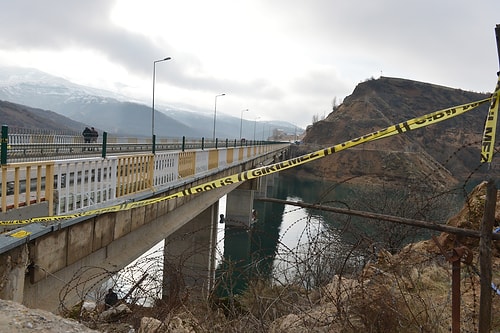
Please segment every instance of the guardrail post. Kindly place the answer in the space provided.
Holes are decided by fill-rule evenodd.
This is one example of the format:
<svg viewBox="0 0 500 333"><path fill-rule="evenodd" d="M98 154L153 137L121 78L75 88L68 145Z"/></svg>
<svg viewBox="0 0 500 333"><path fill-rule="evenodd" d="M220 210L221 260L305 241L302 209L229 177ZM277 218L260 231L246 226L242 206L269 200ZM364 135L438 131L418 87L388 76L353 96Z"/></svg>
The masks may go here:
<svg viewBox="0 0 500 333"><path fill-rule="evenodd" d="M225 148L228 148L228 143L229 141L226 137L225 144Z"/></svg>
<svg viewBox="0 0 500 333"><path fill-rule="evenodd" d="M186 139L184 135L182 138L182 146L181 150L184 151L185 151L185 143Z"/></svg>
<svg viewBox="0 0 500 333"><path fill-rule="evenodd" d="M201 149L204 150L204 146L205 140L204 142L204 137L202 137L201 145Z"/></svg>
<svg viewBox="0 0 500 333"><path fill-rule="evenodd" d="M218 138L216 138L215 141L215 149L219 148L218 147Z"/></svg>
<svg viewBox="0 0 500 333"><path fill-rule="evenodd" d="M7 159L8 139L8 126L6 125L2 125L1 134L1 140L0 153L1 151L0 161L1 165L3 165L7 164Z"/></svg>
<svg viewBox="0 0 500 333"><path fill-rule="evenodd" d="M236 149L237 145L237 141L235 138L234 142L234 146Z"/></svg>
<svg viewBox="0 0 500 333"><path fill-rule="evenodd" d="M102 148L102 158L106 158L107 141L107 132L103 132L103 136L101 137L103 137Z"/></svg>
<svg viewBox="0 0 500 333"><path fill-rule="evenodd" d="M152 153L155 154L156 146L156 135L153 135L152 138Z"/></svg>

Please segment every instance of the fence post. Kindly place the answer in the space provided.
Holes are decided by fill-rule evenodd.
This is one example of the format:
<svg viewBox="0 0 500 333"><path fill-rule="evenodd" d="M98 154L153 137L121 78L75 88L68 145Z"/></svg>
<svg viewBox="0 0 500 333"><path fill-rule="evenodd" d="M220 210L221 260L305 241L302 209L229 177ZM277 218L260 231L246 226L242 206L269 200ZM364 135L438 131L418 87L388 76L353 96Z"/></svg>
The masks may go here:
<svg viewBox="0 0 500 333"><path fill-rule="evenodd" d="M480 299L479 322L478 333L485 333L490 332L491 326L491 317L492 295L491 286L492 274L491 257L492 233L495 220L495 216L497 191L494 181L490 179L487 183L486 188L486 198L484 208L483 218L480 229L481 233L479 250L480 272Z"/></svg>
<svg viewBox="0 0 500 333"><path fill-rule="evenodd" d="M219 148L218 147L218 138L216 138L215 141L215 149Z"/></svg>
<svg viewBox="0 0 500 333"><path fill-rule="evenodd" d="M7 159L8 139L8 126L6 125L2 125L1 134L1 144L0 149L1 153L0 160L0 164L3 165L7 164Z"/></svg>
<svg viewBox="0 0 500 333"><path fill-rule="evenodd" d="M102 149L102 158L106 158L107 142L107 132L103 132L103 136Z"/></svg>
<svg viewBox="0 0 500 333"><path fill-rule="evenodd" d="M201 149L204 150L204 146L205 140L204 142L204 137L202 137L201 145Z"/></svg>
<svg viewBox="0 0 500 333"><path fill-rule="evenodd" d="M182 146L181 150L184 151L185 151L185 143L186 139L184 135L182 138Z"/></svg>

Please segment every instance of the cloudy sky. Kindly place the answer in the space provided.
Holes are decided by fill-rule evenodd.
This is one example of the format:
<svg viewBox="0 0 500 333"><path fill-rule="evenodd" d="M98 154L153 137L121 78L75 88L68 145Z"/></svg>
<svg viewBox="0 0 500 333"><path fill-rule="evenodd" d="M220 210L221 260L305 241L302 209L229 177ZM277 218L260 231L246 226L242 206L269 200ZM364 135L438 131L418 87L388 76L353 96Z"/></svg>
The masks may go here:
<svg viewBox="0 0 500 333"><path fill-rule="evenodd" d="M156 64L155 105L186 106L199 112L213 113L216 95L227 94L217 98L217 111L250 120L284 119L303 128L311 123L313 116L327 115L331 109L333 100L340 102L351 93L357 84L369 78L382 76L399 77L480 92L490 92L494 89L499 65L494 27L500 23L500 0L438 0L202 0L0 0L0 65L36 68L76 83L117 92L151 104L153 61L168 57L173 59Z"/></svg>

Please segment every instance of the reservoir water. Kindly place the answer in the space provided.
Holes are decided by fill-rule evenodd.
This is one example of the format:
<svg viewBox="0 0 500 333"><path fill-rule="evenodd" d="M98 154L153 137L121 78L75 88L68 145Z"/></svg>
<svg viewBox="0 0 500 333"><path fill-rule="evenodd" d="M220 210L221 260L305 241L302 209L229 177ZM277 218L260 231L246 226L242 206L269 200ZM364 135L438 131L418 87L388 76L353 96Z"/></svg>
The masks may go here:
<svg viewBox="0 0 500 333"><path fill-rule="evenodd" d="M221 296L237 294L244 291L249 281L257 279L275 283L299 282L306 287L312 287L324 283L340 270L359 268L374 255L379 247L400 246L406 242L429 236L430 232L374 221L361 220L338 214L263 201L256 197L254 208L257 213L257 219L251 228L225 228L225 224L218 224L217 259L216 273L217 293ZM419 214L423 209L405 198L416 197L410 190L374 192L366 185L340 184L302 179L289 174L279 174L272 188L268 188L268 197L290 201L302 201L306 203L319 203L333 205L337 207L370 210L377 207L388 207L378 212L416 218L421 218ZM128 270L122 276L129 276L128 281L120 283L123 291L146 274L159 276L148 278L151 299L161 293L161 279L163 260L163 242L158 244L130 266L139 272ZM428 201L423 204L428 213L446 211L446 216L439 217L441 222L457 211L456 195L454 199L442 198L450 207L445 207L443 202L432 202L439 205L440 209L433 209ZM219 200L219 213L226 215L226 197Z"/></svg>
<svg viewBox="0 0 500 333"><path fill-rule="evenodd" d="M238 228L228 228L224 230L223 246L223 257L218 266L216 277L219 282L218 291L221 296L240 293L244 291L249 280L256 279L285 283L295 281L298 275L309 270L324 270L319 275L324 276L331 273L326 266L321 268L321 261L327 260L332 261L337 260L332 251L336 253L343 247L341 235L330 227L327 214L291 205L272 203L255 199L254 208L257 212L257 220L249 230ZM280 175L271 191L267 196L288 201L315 203L319 201L324 193L327 193L332 184L301 179L291 176L284 176ZM340 195L348 195L349 189L342 189L345 193Z"/></svg>
<svg viewBox="0 0 500 333"><path fill-rule="evenodd" d="M224 247L220 251L222 259L219 263L216 275L219 282L218 293L222 296L240 293L244 291L249 281L257 279L279 284L290 282L302 284L305 288L311 288L329 281L336 274L352 272L361 269L368 260L376 259L377 252L383 248L390 251L398 249L410 242L426 239L437 233L422 229L380 221L371 220L303 208L291 205L262 201L257 198L253 204L259 218L250 230L236 229L219 230L219 234L224 236L220 243ZM425 193L418 192L409 186L403 190L369 186L365 184L334 183L304 179L289 173L280 175L268 197L290 201L329 205L342 208L348 208L443 223L460 208L464 198L452 191L442 196L436 196L435 192Z"/></svg>

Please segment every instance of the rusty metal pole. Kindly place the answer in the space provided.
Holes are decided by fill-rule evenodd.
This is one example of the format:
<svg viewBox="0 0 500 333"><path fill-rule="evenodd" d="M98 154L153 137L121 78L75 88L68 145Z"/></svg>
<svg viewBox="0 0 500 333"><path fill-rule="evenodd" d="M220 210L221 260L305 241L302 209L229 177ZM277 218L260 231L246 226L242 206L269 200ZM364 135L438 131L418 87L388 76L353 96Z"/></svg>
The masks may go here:
<svg viewBox="0 0 500 333"><path fill-rule="evenodd" d="M491 328L491 316L492 294L491 288L492 272L491 259L492 231L494 226L497 192L495 184L493 180L489 180L487 183L485 206L481 228L481 234L479 250L480 268L480 286L481 284L480 297L479 322L478 333L489 333Z"/></svg>
<svg viewBox="0 0 500 333"><path fill-rule="evenodd" d="M460 333L460 315L461 307L460 309L461 301L460 280L461 278L461 263L463 262L469 265L472 263L473 259L472 251L468 247L464 246L458 246L453 249L451 254L446 253L443 247L435 236L431 236L437 246L448 261L452 263L452 326L451 333Z"/></svg>

